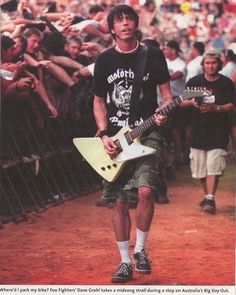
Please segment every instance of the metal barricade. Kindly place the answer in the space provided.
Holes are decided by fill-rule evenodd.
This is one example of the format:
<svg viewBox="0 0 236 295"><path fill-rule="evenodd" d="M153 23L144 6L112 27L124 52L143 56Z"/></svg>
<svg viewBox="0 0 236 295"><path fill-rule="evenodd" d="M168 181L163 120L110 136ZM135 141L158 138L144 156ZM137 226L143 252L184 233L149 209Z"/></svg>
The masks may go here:
<svg viewBox="0 0 236 295"><path fill-rule="evenodd" d="M33 120L27 117L13 122L4 120L4 155L1 159L0 171L1 175L0 191L1 195L0 200L0 228L4 228L4 224L11 221L17 223L27 218L27 215L33 211L38 213L49 208L50 206L59 204L65 201L88 193L96 189L101 186L101 179L89 166L83 159L73 145L72 140L73 135L70 131L70 127L65 119L47 120L44 128L40 129Z"/></svg>

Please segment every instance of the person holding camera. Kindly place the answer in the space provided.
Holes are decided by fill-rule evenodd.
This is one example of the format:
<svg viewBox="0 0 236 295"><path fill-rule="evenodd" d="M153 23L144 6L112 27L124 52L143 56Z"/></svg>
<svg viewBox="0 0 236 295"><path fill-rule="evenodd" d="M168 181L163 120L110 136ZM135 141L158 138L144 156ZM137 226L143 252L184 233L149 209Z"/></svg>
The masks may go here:
<svg viewBox="0 0 236 295"><path fill-rule="evenodd" d="M203 87L210 92L215 102L209 102L206 97L200 102L196 99L184 101L181 105L183 107L192 107L191 118L190 141L190 164L193 178L200 179L203 191L205 196L200 204L200 208L206 213L215 214L216 210L215 196L220 176L222 176L226 164L225 159L227 146L229 141L229 130L227 124L227 118L226 113L235 108L236 102L236 94L233 82L227 77L219 73L222 67L222 62L220 58L220 54L214 50L209 50L204 54L202 62L203 73L192 78L186 84L187 87Z"/></svg>

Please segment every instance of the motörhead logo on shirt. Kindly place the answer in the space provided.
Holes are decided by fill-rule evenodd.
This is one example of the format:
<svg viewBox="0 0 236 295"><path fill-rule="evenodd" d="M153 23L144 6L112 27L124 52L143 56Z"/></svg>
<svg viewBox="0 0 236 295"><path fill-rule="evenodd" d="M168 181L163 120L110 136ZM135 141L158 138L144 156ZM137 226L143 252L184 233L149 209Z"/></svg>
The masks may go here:
<svg viewBox="0 0 236 295"><path fill-rule="evenodd" d="M110 117L110 122L111 122L113 126L125 126L128 124L128 120L130 107L131 93L132 93L133 85L134 73L132 69L127 70L120 68L118 68L114 73L108 76L107 81L110 85L111 83L113 89L107 101L107 103L113 103L117 109L117 111L113 112L113 116Z"/></svg>
<svg viewBox="0 0 236 295"><path fill-rule="evenodd" d="M121 54L112 47L99 55L96 61L93 84L93 93L99 97L104 98L106 104L107 116L109 121L108 128L111 132L111 134L115 134L123 126L127 126L130 114L130 109L131 95L134 88L135 77L137 69L136 69L138 58L138 51L134 54ZM166 66L165 58L161 50L150 46L148 49L147 61L145 70L145 74L143 78L143 88L141 92L137 115L138 120L135 124L137 124L149 116L153 114L157 106L157 85L165 83L169 80L169 73Z"/></svg>
<svg viewBox="0 0 236 295"><path fill-rule="evenodd" d="M113 85L113 89L112 94L108 96L107 103L114 103L118 110L114 115L110 117L110 121L113 126L119 126L119 127L128 125L128 120L130 107L130 103L132 91L133 87L134 73L132 69L127 70L120 68L112 74L108 76L107 81L108 83ZM143 120L141 118L141 121L137 121L135 125L139 125ZM148 73L142 80L148 80Z"/></svg>
<svg viewBox="0 0 236 295"><path fill-rule="evenodd" d="M123 78L121 79L132 79L133 81L134 77L134 73L130 68L129 70L121 69L119 67L115 73L110 75L107 80L109 84L114 82L115 80Z"/></svg>

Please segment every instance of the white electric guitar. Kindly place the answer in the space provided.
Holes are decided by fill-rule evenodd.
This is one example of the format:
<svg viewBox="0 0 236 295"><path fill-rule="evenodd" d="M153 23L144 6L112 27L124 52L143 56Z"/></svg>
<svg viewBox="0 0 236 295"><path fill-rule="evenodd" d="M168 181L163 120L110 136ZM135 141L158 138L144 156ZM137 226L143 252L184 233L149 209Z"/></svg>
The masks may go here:
<svg viewBox="0 0 236 295"><path fill-rule="evenodd" d="M102 140L96 137L84 138L74 138L73 141L76 147L84 158L92 167L99 174L106 180L113 183L119 175L127 161L149 155L154 154L156 150L141 144L139 139L142 134L145 131L155 124L155 113L138 126L132 129L128 126L124 127L114 136L112 138L115 143L118 147L119 153L115 158L112 158L105 152ZM182 95L176 98L170 103L158 110L157 113L167 116L183 101L187 99L208 96L210 95L206 89L200 88L187 88Z"/></svg>

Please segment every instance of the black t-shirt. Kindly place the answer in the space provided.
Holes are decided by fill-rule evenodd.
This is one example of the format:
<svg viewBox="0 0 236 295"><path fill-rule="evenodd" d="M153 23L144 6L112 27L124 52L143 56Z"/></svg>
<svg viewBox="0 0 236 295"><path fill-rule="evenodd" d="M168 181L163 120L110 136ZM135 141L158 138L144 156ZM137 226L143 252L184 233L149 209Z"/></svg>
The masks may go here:
<svg viewBox="0 0 236 295"><path fill-rule="evenodd" d="M194 108L192 110L191 129L190 146L198 149L209 150L219 148L225 149L227 146L229 140L228 135L229 130L227 124L227 113L220 113L214 112L200 113L199 109ZM232 103L236 104L236 95L234 85L232 81L228 78L222 75L215 81L209 81L205 79L204 74L199 74L201 75L196 76L189 80L186 86L195 87L204 87L208 90L210 90L215 97L215 104L219 105L223 105L228 103Z"/></svg>
<svg viewBox="0 0 236 295"><path fill-rule="evenodd" d="M130 106L130 101L134 80L135 67L137 62L138 52L131 54L123 54L116 51L114 47L113 47L99 55L96 61L95 68L93 86L93 93L96 95L105 99L107 107L109 120L109 124L108 128L111 134L115 134L121 127L128 125ZM139 112L135 125L140 124L145 119L154 114L155 110L157 107L157 85L160 84L166 83L170 78L165 59L161 49L148 47L147 60L144 73L141 93L139 101Z"/></svg>

